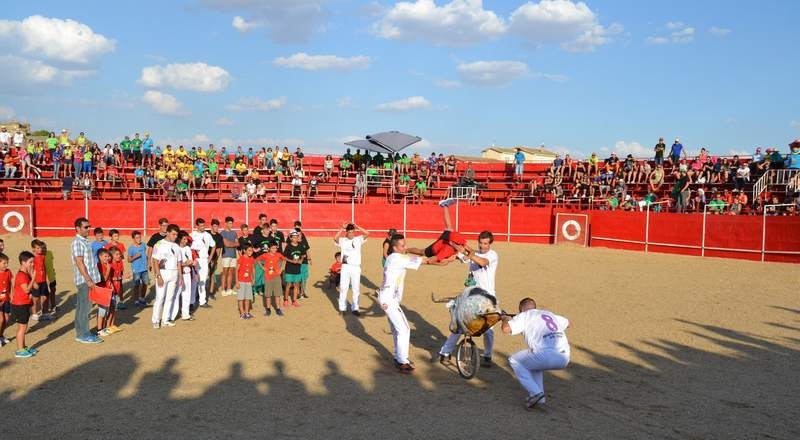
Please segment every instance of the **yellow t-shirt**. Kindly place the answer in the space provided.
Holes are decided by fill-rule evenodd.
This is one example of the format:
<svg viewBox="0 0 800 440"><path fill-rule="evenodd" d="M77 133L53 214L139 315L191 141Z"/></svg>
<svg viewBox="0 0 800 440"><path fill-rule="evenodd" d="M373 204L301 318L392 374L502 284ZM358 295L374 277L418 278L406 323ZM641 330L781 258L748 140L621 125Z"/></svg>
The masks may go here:
<svg viewBox="0 0 800 440"><path fill-rule="evenodd" d="M242 164L241 162L237 164L235 168L236 170L237 171L241 173L247 171L247 167L243 162Z"/></svg>
<svg viewBox="0 0 800 440"><path fill-rule="evenodd" d="M162 180L166 178L166 173L163 169L159 169L155 171L155 177L160 180Z"/></svg>
<svg viewBox="0 0 800 440"><path fill-rule="evenodd" d="M207 157L207 153L203 150L198 150L196 154L197 157L201 159L205 159Z"/></svg>
<svg viewBox="0 0 800 440"><path fill-rule="evenodd" d="M177 171L173 169L168 171L167 170L166 177L170 179L177 179L177 178L179 175L178 171Z"/></svg>
<svg viewBox="0 0 800 440"><path fill-rule="evenodd" d="M186 157L187 155L186 151L182 149L178 149L175 153L176 156L179 157Z"/></svg>

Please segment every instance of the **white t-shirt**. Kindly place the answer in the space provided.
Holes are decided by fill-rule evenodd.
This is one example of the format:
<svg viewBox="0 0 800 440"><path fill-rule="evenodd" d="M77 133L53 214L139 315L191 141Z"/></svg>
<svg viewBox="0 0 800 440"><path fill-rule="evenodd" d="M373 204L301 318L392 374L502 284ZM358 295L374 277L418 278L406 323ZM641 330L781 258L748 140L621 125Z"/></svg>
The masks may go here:
<svg viewBox="0 0 800 440"><path fill-rule="evenodd" d="M386 304L391 301L400 302L402 299L406 269L418 270L423 261L422 257L416 255L393 253L388 256L384 267L383 284L380 290L379 297L380 304Z"/></svg>
<svg viewBox="0 0 800 440"><path fill-rule="evenodd" d="M175 243L162 239L153 247L152 258L158 261L164 261L164 265L163 269L168 270L176 270L179 262L183 262L182 253L180 247Z"/></svg>
<svg viewBox="0 0 800 440"><path fill-rule="evenodd" d="M495 287L495 279L498 262L498 255L493 249L484 254L476 252L475 256L489 260L488 266L482 267L480 266L470 259L469 266L469 272L472 274L477 286L485 290L493 296L496 296Z"/></svg>
<svg viewBox="0 0 800 440"><path fill-rule="evenodd" d="M192 260L192 256L191 247L186 246L184 247L179 247L181 256L181 262L189 262ZM191 267L187 265L183 267L183 274L191 274Z"/></svg>
<svg viewBox="0 0 800 440"><path fill-rule="evenodd" d="M13 142L15 146L21 146L24 141L24 135L21 133L15 133L13 137Z"/></svg>
<svg viewBox="0 0 800 440"><path fill-rule="evenodd" d="M213 238L209 232L205 231L201 232L195 231L190 234L192 241L191 249L198 251L198 259L209 259L209 248L215 247L215 243Z"/></svg>
<svg viewBox="0 0 800 440"><path fill-rule="evenodd" d="M544 350L569 350L569 344L565 332L570 322L563 317L546 310L535 309L531 309L517 315L509 321L509 325L514 336L523 332L525 341L532 351L537 352Z"/></svg>
<svg viewBox="0 0 800 440"><path fill-rule="evenodd" d="M11 134L12 133L5 132L1 132L0 130L0 143L9 144L10 144Z"/></svg>
<svg viewBox="0 0 800 440"><path fill-rule="evenodd" d="M347 265L360 266L361 262L361 248L365 241L363 236L360 235L353 238L352 240L345 237L338 238L338 246L341 250L342 256Z"/></svg>

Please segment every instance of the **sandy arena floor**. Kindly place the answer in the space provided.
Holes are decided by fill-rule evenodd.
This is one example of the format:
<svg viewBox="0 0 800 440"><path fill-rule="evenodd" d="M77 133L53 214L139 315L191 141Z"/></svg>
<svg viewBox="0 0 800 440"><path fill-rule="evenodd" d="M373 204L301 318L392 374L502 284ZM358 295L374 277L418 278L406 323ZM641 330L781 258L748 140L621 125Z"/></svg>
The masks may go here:
<svg viewBox="0 0 800 440"><path fill-rule="evenodd" d="M122 331L96 347L75 343L72 324L74 301L67 239L47 239L48 246L56 252L60 300L65 311L55 322L35 324L27 340L41 352L33 359L14 359L13 344L0 349L0 411L2 438L15 439L34 434L57 438L376 438L562 438L701 439L800 438L800 295L798 266L582 248L495 243L499 255L498 294L506 309L514 310L520 298L531 295L543 306L571 319L572 362L566 370L546 374L547 409L530 413L523 410L524 393L509 368L506 356L524 347L522 337L496 336L495 368L481 369L476 380L464 381L453 368L430 362L447 335L448 315L443 305L431 303L431 291L442 297L460 290L466 271L465 266L425 267L408 273L404 304L412 329L412 358L418 369L412 377L397 374L391 364L392 337L373 294L381 279L379 252L381 237L365 247L362 307L368 311L361 319L336 314L335 293L322 283L335 250L332 239L313 239L312 297L282 318L261 316L262 307L256 308L257 320L239 321L234 297L219 298L209 310L200 309L196 321L154 331L150 325L150 309L121 311ZM5 236L6 250L16 271L16 256L31 240L25 236Z"/></svg>

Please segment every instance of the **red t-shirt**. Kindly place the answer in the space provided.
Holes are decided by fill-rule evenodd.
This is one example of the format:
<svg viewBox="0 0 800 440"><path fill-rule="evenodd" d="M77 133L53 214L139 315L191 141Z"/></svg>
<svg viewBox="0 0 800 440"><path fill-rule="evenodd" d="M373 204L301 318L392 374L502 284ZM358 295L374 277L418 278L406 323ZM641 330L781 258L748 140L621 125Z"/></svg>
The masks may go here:
<svg viewBox="0 0 800 440"><path fill-rule="evenodd" d="M113 247L115 247L120 251L123 256L123 258L126 254L126 249L125 245L121 242L113 243L109 242L103 247L108 250L109 250Z"/></svg>
<svg viewBox="0 0 800 440"><path fill-rule="evenodd" d="M30 293L25 293L22 286L31 282L31 278L30 275L22 271L18 271L16 275L14 282L14 292L13 292L11 304L20 306L31 305Z"/></svg>
<svg viewBox="0 0 800 440"><path fill-rule="evenodd" d="M101 277L101 281L95 284L98 286L107 288L111 286L109 282L111 277L111 273L107 278L105 275L111 263L105 264L101 262L98 262L98 268Z"/></svg>
<svg viewBox="0 0 800 440"><path fill-rule="evenodd" d="M110 263L111 267L111 272L110 277L113 290L115 294L120 294L122 289L122 282L124 271L124 265L123 261L113 261Z"/></svg>
<svg viewBox="0 0 800 440"><path fill-rule="evenodd" d="M276 254L265 253L258 257L258 260L263 262L264 268L264 276L265 280L271 280L281 275L280 266L281 260L285 260L285 257L280 253L274 253Z"/></svg>
<svg viewBox="0 0 800 440"><path fill-rule="evenodd" d="M237 263L237 274L239 282L246 282L251 283L253 279L253 273L255 260L253 257L249 257L245 255L243 255L238 258Z"/></svg>
<svg viewBox="0 0 800 440"><path fill-rule="evenodd" d="M335 273L337 274L341 272L342 267L342 263L337 261L338 262L335 262L331 265L330 270L331 273Z"/></svg>
<svg viewBox="0 0 800 440"><path fill-rule="evenodd" d="M34 261L35 281L38 283L45 283L47 279L46 277L45 262L45 254L39 255L34 255Z"/></svg>
<svg viewBox="0 0 800 440"><path fill-rule="evenodd" d="M12 273L9 269L5 269L7 270L0 272L0 305L9 299L10 299L12 283Z"/></svg>

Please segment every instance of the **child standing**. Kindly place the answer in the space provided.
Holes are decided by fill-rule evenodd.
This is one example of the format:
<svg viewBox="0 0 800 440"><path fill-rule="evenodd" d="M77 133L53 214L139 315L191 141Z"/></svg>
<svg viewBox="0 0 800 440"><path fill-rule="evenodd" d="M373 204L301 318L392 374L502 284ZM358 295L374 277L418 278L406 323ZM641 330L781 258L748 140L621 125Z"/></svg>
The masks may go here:
<svg viewBox="0 0 800 440"><path fill-rule="evenodd" d="M134 243L127 251L127 261L131 264L133 283L132 297L135 298L134 305L142 307L146 307L147 303L145 298L149 281L146 253L147 249L145 244L142 240L142 235L140 231L133 231L132 236Z"/></svg>
<svg viewBox="0 0 800 440"><path fill-rule="evenodd" d="M264 283L263 290L263 303L265 310L265 316L271 316L270 300L271 296L278 316L283 316L283 311L281 305L282 286L281 279L285 257L278 252L278 242L274 240L269 240L269 251L259 256L256 262L256 266L261 268L263 272Z"/></svg>
<svg viewBox="0 0 800 440"><path fill-rule="evenodd" d="M43 252L45 256L45 267L46 277L49 283L48 288L48 299L47 303L49 310L47 310L50 317L54 318L58 310L56 296L57 285L56 280L56 272L54 266L54 254L52 250L47 249L46 243L42 242L43 248Z"/></svg>
<svg viewBox="0 0 800 440"><path fill-rule="evenodd" d="M240 316L241 319L251 319L252 315L250 313L253 297L252 285L254 270L253 246L249 243L243 245L240 249L242 254L237 261L237 281L236 285Z"/></svg>
<svg viewBox="0 0 800 440"><path fill-rule="evenodd" d="M11 305L11 300L12 274L8 267L8 256L0 252L0 347L5 346L8 342L4 336L4 332L10 319Z"/></svg>
<svg viewBox="0 0 800 440"><path fill-rule="evenodd" d="M98 304L97 321L97 334L100 336L107 336L113 333L109 329L109 322L113 323L115 312L115 304L113 294L113 289L111 279L112 275L111 254L107 249L102 248L98 250L98 269L100 273L101 281L95 284L99 287L112 289L112 296L109 308Z"/></svg>
<svg viewBox="0 0 800 440"><path fill-rule="evenodd" d="M113 246L109 251L111 256L111 261L110 286L112 289L112 307L117 306L113 309L120 309L119 305L122 299L122 291L123 279L125 279L124 270L124 263L121 250ZM106 327L109 334L117 333L118 332L123 330L115 325L115 313L112 313L109 317Z"/></svg>
<svg viewBox="0 0 800 440"><path fill-rule="evenodd" d="M30 292L33 300L32 314L31 319L36 320L47 321L52 319L47 312L48 308L48 300L49 296L45 264L44 243L38 239L34 239L31 243L32 251L34 258L33 265L37 287Z"/></svg>
<svg viewBox="0 0 800 440"><path fill-rule="evenodd" d="M289 232L289 242L284 249L283 254L286 260L284 279L286 286L284 292L284 307L289 306L289 291L292 290L292 300L291 304L295 307L300 307L297 297L300 292L300 288L302 280L301 268L302 264L306 257L306 251L300 241L300 233L296 231Z"/></svg>
<svg viewBox="0 0 800 440"><path fill-rule="evenodd" d="M31 309L32 303L31 294L32 290L37 288L38 286L35 280L34 261L34 255L30 252L24 251L19 254L19 260L20 266L15 278L13 294L11 300L11 317L18 325L16 337L17 349L15 356L21 358L26 358L31 357L39 351L34 348L30 348L25 345L25 336L31 314Z"/></svg>
<svg viewBox="0 0 800 440"><path fill-rule="evenodd" d="M102 227L97 227L93 230L95 241L91 242L91 249L97 259L98 256L98 251L106 246L107 242L104 238L104 233Z"/></svg>
<svg viewBox="0 0 800 440"><path fill-rule="evenodd" d="M193 276L196 272L197 261L194 259L191 247L191 239L188 233L181 231L178 237L178 241L180 249L182 264L181 282L176 294L176 299L171 312L171 321L175 321L180 310L182 320L190 321L194 319L190 313L190 306L192 302L192 283Z"/></svg>
<svg viewBox="0 0 800 440"><path fill-rule="evenodd" d="M341 252L335 252L335 261L331 266L329 270L329 284L335 286L338 292L339 290L339 285L341 277L342 263L342 256Z"/></svg>

